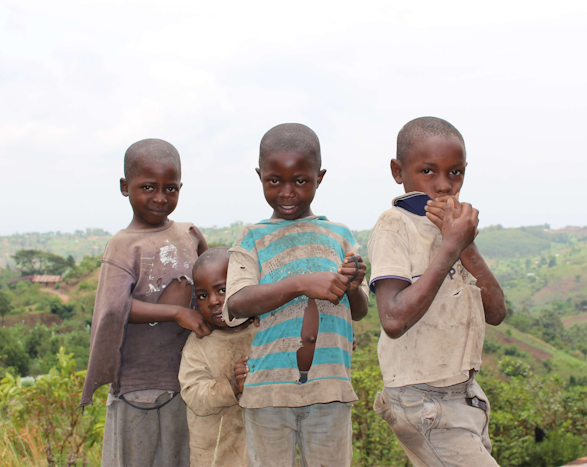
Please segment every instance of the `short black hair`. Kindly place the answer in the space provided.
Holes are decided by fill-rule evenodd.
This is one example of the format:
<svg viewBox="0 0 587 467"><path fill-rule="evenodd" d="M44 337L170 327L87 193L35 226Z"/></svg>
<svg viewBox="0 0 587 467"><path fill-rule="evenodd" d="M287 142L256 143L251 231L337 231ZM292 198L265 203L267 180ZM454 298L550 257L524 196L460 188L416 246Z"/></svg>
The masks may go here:
<svg viewBox="0 0 587 467"><path fill-rule="evenodd" d="M403 163L407 158L415 141L421 141L428 137L434 136L455 137L461 141L464 149L465 145L464 140L460 132L450 123L442 119L434 117L421 117L412 120L403 126L398 135L397 140L397 153L396 158Z"/></svg>
<svg viewBox="0 0 587 467"><path fill-rule="evenodd" d="M218 261L222 259L228 260L229 256L228 252L230 247L226 246L219 246L217 247L209 248L197 258L192 270L192 274L197 268L209 263Z"/></svg>
<svg viewBox="0 0 587 467"><path fill-rule="evenodd" d="M132 144L127 150L124 157L124 177L128 180L135 176L145 164L154 163L173 163L177 165L179 174L181 179L181 163L179 154L176 148L166 141L159 139L145 139Z"/></svg>
<svg viewBox="0 0 587 467"><path fill-rule="evenodd" d="M267 131L263 137L260 144L259 163L260 168L264 159L269 155L276 152L282 152L295 151L306 155L314 161L319 171L321 164L321 152L319 139L315 132L305 125L297 123L284 123L276 126Z"/></svg>

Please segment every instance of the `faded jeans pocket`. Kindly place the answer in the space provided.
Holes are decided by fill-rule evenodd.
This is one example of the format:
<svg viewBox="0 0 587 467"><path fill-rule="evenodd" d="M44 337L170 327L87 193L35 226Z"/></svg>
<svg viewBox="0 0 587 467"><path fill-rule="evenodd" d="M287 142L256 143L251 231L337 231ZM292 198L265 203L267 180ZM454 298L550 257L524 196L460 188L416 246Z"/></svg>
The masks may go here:
<svg viewBox="0 0 587 467"><path fill-rule="evenodd" d="M374 411L384 420L392 427L395 422L396 422L396 418L392 408L391 402L388 396L383 392L378 392L375 399L373 407Z"/></svg>
<svg viewBox="0 0 587 467"><path fill-rule="evenodd" d="M419 432L428 437L431 430L437 428L440 423L442 412L442 405L433 397L429 397L423 394L406 393L401 395L400 401L405 413L407 421Z"/></svg>

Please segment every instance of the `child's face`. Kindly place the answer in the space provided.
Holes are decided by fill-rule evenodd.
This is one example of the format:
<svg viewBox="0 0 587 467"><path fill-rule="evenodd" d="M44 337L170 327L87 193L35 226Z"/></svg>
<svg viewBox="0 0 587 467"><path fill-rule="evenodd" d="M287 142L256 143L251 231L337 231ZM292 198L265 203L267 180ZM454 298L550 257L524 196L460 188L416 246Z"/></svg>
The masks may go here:
<svg viewBox="0 0 587 467"><path fill-rule="evenodd" d="M460 192L464 179L466 163L466 156L464 146L458 138L453 137L431 136L419 141L415 142L406 160L402 163L395 159L391 163L392 174L397 184L403 184L406 193L416 191L423 192L433 199L446 195L453 196Z"/></svg>
<svg viewBox="0 0 587 467"><path fill-rule="evenodd" d="M221 259L210 261L199 266L193 272L193 276L196 300L198 308L205 321L218 328L223 328L227 326L222 317L222 309L225 301L228 258L221 258Z"/></svg>
<svg viewBox="0 0 587 467"><path fill-rule="evenodd" d="M173 163L149 163L130 179L121 178L121 191L123 195L128 197L134 212L133 223L137 228L149 228L162 226L167 222L169 214L173 212L177 205L181 186L179 167Z"/></svg>
<svg viewBox="0 0 587 467"><path fill-rule="evenodd" d="M316 190L320 184L326 171L318 169L314 160L306 154L295 151L273 153L265 157L261 167L256 170L262 183L265 199L274 210L272 218L292 220L313 215L310 206L314 198Z"/></svg>

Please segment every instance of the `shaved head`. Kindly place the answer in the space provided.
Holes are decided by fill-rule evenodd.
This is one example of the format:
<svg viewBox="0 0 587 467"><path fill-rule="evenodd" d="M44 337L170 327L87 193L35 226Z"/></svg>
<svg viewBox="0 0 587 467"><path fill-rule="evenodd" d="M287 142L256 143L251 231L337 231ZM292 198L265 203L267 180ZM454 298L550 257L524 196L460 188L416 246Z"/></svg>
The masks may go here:
<svg viewBox="0 0 587 467"><path fill-rule="evenodd" d="M194 276L196 270L203 265L215 262L224 261L228 262L229 256L228 252L230 247L220 246L211 248L210 248L200 255L197 259L193 267L192 272Z"/></svg>
<svg viewBox="0 0 587 467"><path fill-rule="evenodd" d="M176 164L181 178L181 165L179 153L175 147L166 141L158 139L144 139L133 144L127 149L124 159L124 177L129 180L138 173L146 165L153 163Z"/></svg>
<svg viewBox="0 0 587 467"><path fill-rule="evenodd" d="M464 140L460 132L450 123L442 119L434 117L420 117L408 122L399 132L397 140L397 152L396 159L402 163L407 159L414 143L433 136L450 137L454 137L460 140L465 147Z"/></svg>
<svg viewBox="0 0 587 467"><path fill-rule="evenodd" d="M269 130L263 137L260 144L259 167L261 168L264 160L268 155L280 152L297 152L305 155L313 160L319 171L321 166L321 153L319 140L315 132L305 125L296 123L284 123L276 126Z"/></svg>

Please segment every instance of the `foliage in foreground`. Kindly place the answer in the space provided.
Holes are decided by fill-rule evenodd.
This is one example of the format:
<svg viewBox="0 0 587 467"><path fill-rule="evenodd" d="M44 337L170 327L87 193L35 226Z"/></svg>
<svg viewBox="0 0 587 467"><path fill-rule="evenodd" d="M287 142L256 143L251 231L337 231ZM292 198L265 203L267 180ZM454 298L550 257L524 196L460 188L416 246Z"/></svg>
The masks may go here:
<svg viewBox="0 0 587 467"><path fill-rule="evenodd" d="M86 408L84 415L78 407L86 371L77 371L73 354L67 354L62 347L59 352L57 366L51 369L48 374L38 377L31 385L19 377L15 377L9 373L1 380L0 391L0 409L2 416L2 432L0 461L9 465L39 465L40 453L44 451L46 466L76 466L80 460L82 465L87 465L89 460L96 457L96 449L91 448L101 445L104 427L105 407L101 399L105 400L106 394L105 386L95 393L96 404Z"/></svg>

